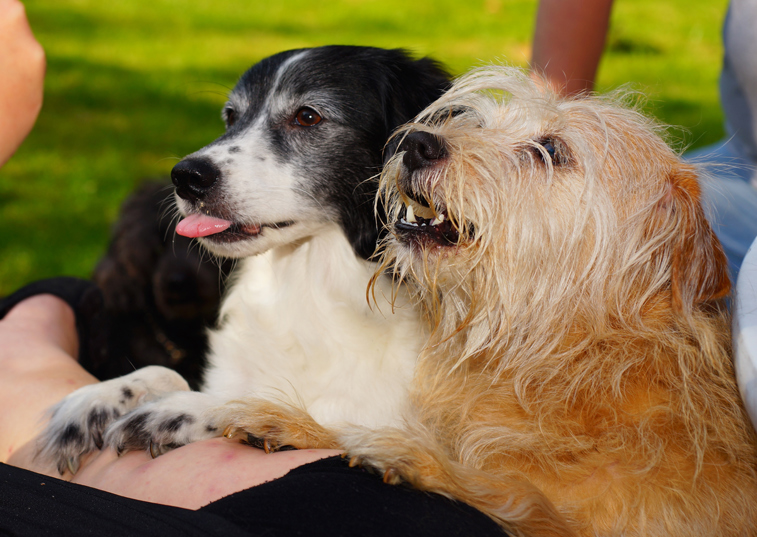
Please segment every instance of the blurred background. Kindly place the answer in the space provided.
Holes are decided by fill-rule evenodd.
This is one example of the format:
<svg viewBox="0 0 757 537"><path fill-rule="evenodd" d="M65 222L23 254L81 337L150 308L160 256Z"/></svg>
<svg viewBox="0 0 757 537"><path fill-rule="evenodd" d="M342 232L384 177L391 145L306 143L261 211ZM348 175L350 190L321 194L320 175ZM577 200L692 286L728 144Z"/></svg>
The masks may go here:
<svg viewBox="0 0 757 537"><path fill-rule="evenodd" d="M440 60L455 74L492 61L526 66L529 61L537 0L342 0L338 1L286 0L267 2L220 0L130 0L117 2L96 0L29 0L24 3L36 37L46 49L48 65L44 108L30 137L0 173L0 297L29 281L60 274L88 277L106 248L110 229L123 199L143 180L166 177L178 159L215 139L224 129L219 113L227 94L243 71L261 58L286 49L333 44L365 45L392 48L399 47ZM727 0L616 0L606 52L598 72L597 89L602 92L626 85L647 95L646 110L673 127L672 139L680 148L693 148L717 141L723 134L717 84L722 52L720 33Z"/></svg>

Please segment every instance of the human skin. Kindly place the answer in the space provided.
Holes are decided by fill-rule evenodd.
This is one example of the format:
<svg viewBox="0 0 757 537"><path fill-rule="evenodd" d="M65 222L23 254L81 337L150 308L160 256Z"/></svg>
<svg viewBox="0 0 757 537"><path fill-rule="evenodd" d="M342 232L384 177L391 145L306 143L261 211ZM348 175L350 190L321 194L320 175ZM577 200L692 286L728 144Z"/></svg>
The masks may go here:
<svg viewBox="0 0 757 537"><path fill-rule="evenodd" d="M73 312L66 303L51 295L39 295L23 301L9 312L0 324L0 408L5 409L0 415L0 461L50 476L57 477L131 498L191 509L195 509L235 492L281 477L294 467L341 453L334 450L310 450L286 451L269 454L233 440L218 438L190 444L153 459L144 451L127 453L119 457L113 449L105 449L85 457L76 476L67 473L60 477L55 469L44 465L34 458L34 439L44 425L46 410L75 389L98 381L83 369L73 357L77 355L78 347Z"/></svg>
<svg viewBox="0 0 757 537"><path fill-rule="evenodd" d="M534 35L531 68L534 73L542 75L556 90L566 95L573 95L593 90L597 70L603 51L609 26L612 4L612 0L541 0L538 9Z"/></svg>
<svg viewBox="0 0 757 537"><path fill-rule="evenodd" d="M7 162L31 130L42 107L44 79L46 62L44 50L34 37L28 22L23 4L17 0L0 0L0 78L0 167Z"/></svg>

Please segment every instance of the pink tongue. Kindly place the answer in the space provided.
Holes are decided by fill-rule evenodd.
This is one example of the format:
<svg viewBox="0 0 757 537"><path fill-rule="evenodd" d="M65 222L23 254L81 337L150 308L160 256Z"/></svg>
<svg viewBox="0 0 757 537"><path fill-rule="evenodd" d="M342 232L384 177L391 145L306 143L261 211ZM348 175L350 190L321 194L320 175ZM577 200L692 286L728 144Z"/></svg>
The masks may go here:
<svg viewBox="0 0 757 537"><path fill-rule="evenodd" d="M222 232L231 226L233 222L200 214L192 214L179 222L176 227L176 232L180 235L191 238L203 237Z"/></svg>

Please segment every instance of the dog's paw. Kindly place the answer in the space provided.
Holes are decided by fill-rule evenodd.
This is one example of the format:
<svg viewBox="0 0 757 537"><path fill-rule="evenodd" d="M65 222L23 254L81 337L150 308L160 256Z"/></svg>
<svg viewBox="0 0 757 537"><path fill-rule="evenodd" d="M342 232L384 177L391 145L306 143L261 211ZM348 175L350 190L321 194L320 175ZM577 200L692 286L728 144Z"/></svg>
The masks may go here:
<svg viewBox="0 0 757 537"><path fill-rule="evenodd" d="M228 425L222 434L227 438L239 438L241 442L269 453L281 451L304 449L313 449L317 447L300 433L296 426L292 427L291 423L283 422L275 416L266 416L267 419L262 419L252 424L248 424L242 427L235 425Z"/></svg>
<svg viewBox="0 0 757 537"><path fill-rule="evenodd" d="M359 442L349 442L351 445L341 457L349 460L350 467L358 466L371 473L380 476L388 485L398 485L403 482L414 482L415 473L409 457L402 458L404 454L397 453L397 444L388 443L385 439L369 433Z"/></svg>
<svg viewBox="0 0 757 537"><path fill-rule="evenodd" d="M221 436L223 427L218 420L217 415L218 403L216 399L199 392L177 392L140 406L116 420L107 429L103 439L106 446L114 448L119 454L129 451L149 450L151 456L155 458L171 450L193 442Z"/></svg>
<svg viewBox="0 0 757 537"><path fill-rule="evenodd" d="M397 485L404 482L411 483L417 481L414 469L405 461L398 459L383 457L374 453L367 453L359 449L357 450L351 450L343 454L342 457L348 459L350 467L360 467L372 474L377 475L386 483L392 485Z"/></svg>
<svg viewBox="0 0 757 537"><path fill-rule="evenodd" d="M251 399L241 402L229 403L223 407L224 422L228 424L223 433L227 438L240 437L243 442L266 451L267 453L291 449L338 449L338 444L332 432L319 424L304 410L258 399Z"/></svg>
<svg viewBox="0 0 757 537"><path fill-rule="evenodd" d="M348 459L350 466L358 466L381 477L386 484L395 485L403 483L425 490L432 489L437 483L438 479L448 474L448 458L433 440L422 435L414 435L406 431L390 428L375 430L356 428L343 431L339 438L345 448L345 452L342 457Z"/></svg>
<svg viewBox="0 0 757 537"><path fill-rule="evenodd" d="M53 464L62 475L67 469L75 474L79 467L81 456L104 446L104 433L111 422L147 401L154 399L164 393L189 389L187 383L178 373L162 367L150 366L136 371L128 375L107 381L82 387L69 395L51 409L49 422L37 440L37 460Z"/></svg>

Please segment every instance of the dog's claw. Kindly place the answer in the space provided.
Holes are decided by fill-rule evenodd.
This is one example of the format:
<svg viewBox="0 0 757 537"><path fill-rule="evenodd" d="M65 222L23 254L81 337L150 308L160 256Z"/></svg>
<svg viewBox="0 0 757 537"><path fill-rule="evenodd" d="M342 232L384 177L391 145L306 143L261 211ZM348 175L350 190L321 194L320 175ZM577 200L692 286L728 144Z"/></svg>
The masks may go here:
<svg viewBox="0 0 757 537"><path fill-rule="evenodd" d="M235 427L232 425L227 425L224 430L222 434L222 436L228 439L231 439L236 433Z"/></svg>
<svg viewBox="0 0 757 537"><path fill-rule="evenodd" d="M66 462L68 468L70 472L74 475L78 472L80 465L78 459L73 457L69 457Z"/></svg>
<svg viewBox="0 0 757 537"><path fill-rule="evenodd" d="M272 451L276 451L272 447L267 438L266 437L263 441L263 448L266 454L270 454Z"/></svg>
<svg viewBox="0 0 757 537"><path fill-rule="evenodd" d="M149 452L152 459L155 459L173 450L177 449L181 447L186 444L179 443L175 443L171 442L163 444L164 443L155 442L151 440L149 444Z"/></svg>
<svg viewBox="0 0 757 537"><path fill-rule="evenodd" d="M263 441L260 438L248 433L247 434L246 440L240 440L241 442L257 449L264 449Z"/></svg>
<svg viewBox="0 0 757 537"><path fill-rule="evenodd" d="M391 468L386 469L383 476L383 482L387 484L395 484L401 479L399 474L396 469L389 467Z"/></svg>
<svg viewBox="0 0 757 537"><path fill-rule="evenodd" d="M353 456L352 458L351 456L349 463L349 467L355 467L360 465L360 460L358 456Z"/></svg>

